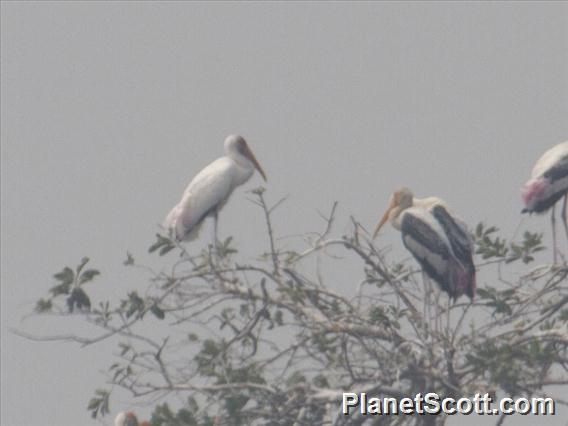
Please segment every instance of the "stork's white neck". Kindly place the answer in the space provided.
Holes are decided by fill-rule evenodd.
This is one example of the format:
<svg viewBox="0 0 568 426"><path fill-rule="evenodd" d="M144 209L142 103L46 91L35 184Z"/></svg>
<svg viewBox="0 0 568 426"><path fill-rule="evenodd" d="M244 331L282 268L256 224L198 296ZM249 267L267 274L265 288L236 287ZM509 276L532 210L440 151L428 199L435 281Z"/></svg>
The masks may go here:
<svg viewBox="0 0 568 426"><path fill-rule="evenodd" d="M234 146L231 146L230 148L226 150L226 155L238 165L243 168L247 169L254 170L254 166L252 162L245 156L238 151Z"/></svg>
<svg viewBox="0 0 568 426"><path fill-rule="evenodd" d="M246 149L246 143L242 137L234 135L231 135L225 140L224 149L227 157L234 161L237 165L248 170L254 170L254 165L251 160L247 157L243 151L243 149Z"/></svg>
<svg viewBox="0 0 568 426"><path fill-rule="evenodd" d="M389 220L395 229L400 230L401 220L402 220L403 212L414 205L414 198L409 190L405 189L396 192L391 198L391 203L396 203L389 213Z"/></svg>
<svg viewBox="0 0 568 426"><path fill-rule="evenodd" d="M404 211L413 206L411 205L398 205L394 209L393 208L389 214L389 220L394 228L398 230L402 229L401 228L401 223Z"/></svg>

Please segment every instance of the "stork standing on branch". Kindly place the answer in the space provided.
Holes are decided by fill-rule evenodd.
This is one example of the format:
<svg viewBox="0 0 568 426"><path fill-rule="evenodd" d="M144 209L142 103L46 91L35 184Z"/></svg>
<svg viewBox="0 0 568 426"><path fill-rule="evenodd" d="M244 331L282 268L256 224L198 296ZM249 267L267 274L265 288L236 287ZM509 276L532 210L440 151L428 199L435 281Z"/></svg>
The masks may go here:
<svg viewBox="0 0 568 426"><path fill-rule="evenodd" d="M215 244L217 244L217 231L218 213L229 198L235 188L245 183L253 175L255 168L266 182L266 175L243 137L232 134L225 139L224 146L226 155L216 160L203 169L191 180L180 201L170 212L165 219L164 225L177 241L191 240L197 237L198 230L206 217L211 214L215 221L214 226Z"/></svg>
<svg viewBox="0 0 568 426"><path fill-rule="evenodd" d="M392 194L388 208L378 223L373 234L374 239L387 220L401 233L404 246L408 249L419 263L426 275L436 282L454 301L465 293L473 301L476 290L475 268L472 257L473 247L473 240L465 224L450 214L443 200L433 197L422 199L415 198L409 188L401 188Z"/></svg>
<svg viewBox="0 0 568 426"><path fill-rule="evenodd" d="M554 261L556 264L557 258L556 225L555 214L555 205L557 201L564 197L562 212L562 218L567 238L568 238L568 221L567 217L568 199L568 141L557 145L546 151L536 163L532 171L531 178L522 188L522 196L525 206L521 213L544 213L551 208L551 217Z"/></svg>

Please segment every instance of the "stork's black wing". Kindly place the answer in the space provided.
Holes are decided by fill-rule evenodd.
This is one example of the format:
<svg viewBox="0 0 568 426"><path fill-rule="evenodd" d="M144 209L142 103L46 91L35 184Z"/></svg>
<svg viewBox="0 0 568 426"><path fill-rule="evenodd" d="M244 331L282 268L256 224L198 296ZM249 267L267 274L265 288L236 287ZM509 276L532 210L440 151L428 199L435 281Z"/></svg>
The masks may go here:
<svg viewBox="0 0 568 426"><path fill-rule="evenodd" d="M457 259L465 265L469 264L473 265L472 258L472 240L466 229L453 218L448 212L444 206L440 205L436 205L432 210L432 214L436 219L443 229L450 243L453 252Z"/></svg>
<svg viewBox="0 0 568 426"><path fill-rule="evenodd" d="M475 267L473 262L472 245L472 239L464 225L457 222L449 213L443 205L436 205L432 210L433 215L443 229L450 243L454 256L465 268L468 273L472 278L475 274ZM467 292L472 299L476 289L468 287Z"/></svg>
<svg viewBox="0 0 568 426"><path fill-rule="evenodd" d="M557 162L550 168L543 173L543 177L547 179L552 183L558 180L568 176L568 155L565 155L560 158L561 159Z"/></svg>
<svg viewBox="0 0 568 426"><path fill-rule="evenodd" d="M401 232L404 245L411 252L414 257L420 264L424 272L432 279L446 292L452 296L453 294L452 288L447 279L448 262L450 261L451 254L446 243L431 226L427 221L409 211L404 214L401 223Z"/></svg>

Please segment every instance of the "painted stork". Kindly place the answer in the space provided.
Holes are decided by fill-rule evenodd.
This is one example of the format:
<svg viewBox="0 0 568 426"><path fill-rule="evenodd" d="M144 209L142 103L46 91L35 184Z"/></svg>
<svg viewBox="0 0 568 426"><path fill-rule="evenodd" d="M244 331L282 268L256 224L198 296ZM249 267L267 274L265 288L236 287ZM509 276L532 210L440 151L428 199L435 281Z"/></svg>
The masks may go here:
<svg viewBox="0 0 568 426"><path fill-rule="evenodd" d="M217 225L218 213L228 199L235 188L245 183L253 174L255 168L266 182L266 175L243 137L235 135L229 135L225 140L224 144L225 156L214 161L198 173L191 181L187 187L179 203L170 211L165 220L164 225L178 241L191 240L197 237L199 227L208 215L213 215L215 222L215 243L217 239Z"/></svg>
<svg viewBox="0 0 568 426"><path fill-rule="evenodd" d="M475 268L472 257L473 241L464 223L450 214L443 200L433 197L422 199L414 198L413 193L407 188L401 188L392 194L388 208L378 223L373 235L374 239L387 220L401 233L404 246L408 249L421 266L426 275L436 282L454 301L465 293L473 301L476 289Z"/></svg>
<svg viewBox="0 0 568 426"><path fill-rule="evenodd" d="M139 426L139 424L136 416L133 412L129 411L124 411L126 412L120 412L116 417L114 422L115 426Z"/></svg>
<svg viewBox="0 0 568 426"><path fill-rule="evenodd" d="M557 259L557 253L555 217L555 204L564 196L564 201L562 211L562 217L567 238L568 238L568 221L567 216L568 194L568 140L555 146L546 151L536 163L532 171L531 178L523 187L521 191L525 207L521 213L544 213L551 208L551 216L554 258L555 264Z"/></svg>

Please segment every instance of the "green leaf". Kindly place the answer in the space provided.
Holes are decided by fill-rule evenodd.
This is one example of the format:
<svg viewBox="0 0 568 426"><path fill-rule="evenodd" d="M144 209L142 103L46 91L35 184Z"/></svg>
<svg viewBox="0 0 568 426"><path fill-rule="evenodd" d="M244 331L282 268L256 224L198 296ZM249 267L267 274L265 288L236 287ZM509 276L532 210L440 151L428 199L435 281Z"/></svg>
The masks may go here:
<svg viewBox="0 0 568 426"><path fill-rule="evenodd" d="M482 236L483 232L483 223L481 222L477 224L475 233L476 237L478 237Z"/></svg>
<svg viewBox="0 0 568 426"><path fill-rule="evenodd" d="M126 303L128 307L126 314L127 318L130 318L133 314L137 313L139 317L142 317L144 311L145 305L144 300L138 295L136 291L135 291L128 294L128 299Z"/></svg>
<svg viewBox="0 0 568 426"><path fill-rule="evenodd" d="M62 283L52 287L49 291L52 293L53 297L64 294L65 295L69 294L71 288L72 282L62 282Z"/></svg>
<svg viewBox="0 0 568 426"><path fill-rule="evenodd" d="M150 310L158 319L163 320L165 317L165 313L157 304L153 304L150 309Z"/></svg>
<svg viewBox="0 0 568 426"><path fill-rule="evenodd" d="M159 254L161 257L176 247L174 243L170 239L159 234L156 234L157 240L148 250L151 253L160 249Z"/></svg>
<svg viewBox="0 0 568 426"><path fill-rule="evenodd" d="M75 287L72 291L70 295L67 300L67 304L69 312L73 312L75 307L80 310L90 310L91 306L90 299L81 287Z"/></svg>
<svg viewBox="0 0 568 426"><path fill-rule="evenodd" d="M329 383L327 378L323 375L322 374L318 374L318 375L314 377L313 382L315 386L321 387L325 387L325 388L329 387Z"/></svg>
<svg viewBox="0 0 568 426"><path fill-rule="evenodd" d="M123 261L123 264L126 266L134 265L135 261L134 258L131 253L127 251L127 257L125 261Z"/></svg>
<svg viewBox="0 0 568 426"><path fill-rule="evenodd" d="M208 426L213 425L213 422L209 422L206 416L201 420L198 420L195 414L199 409L196 403L187 407L182 408L175 414L169 407L167 403L163 404L158 404L152 414L151 421L152 426Z"/></svg>
<svg viewBox="0 0 568 426"><path fill-rule="evenodd" d="M131 346L122 342L120 342L119 345L120 349L121 347L121 351L120 355L123 356L131 349Z"/></svg>
<svg viewBox="0 0 568 426"><path fill-rule="evenodd" d="M49 299L41 299L36 303L35 312L38 313L43 313L51 311L52 307L52 301Z"/></svg>
<svg viewBox="0 0 568 426"><path fill-rule="evenodd" d="M490 292L482 288L478 288L476 292L478 296L482 299L485 299L492 298Z"/></svg>
<svg viewBox="0 0 568 426"><path fill-rule="evenodd" d="M286 385L289 387L292 387L301 383L305 383L307 381L305 376L301 373L299 371L295 371L291 376L290 375L286 381Z"/></svg>
<svg viewBox="0 0 568 426"><path fill-rule="evenodd" d="M79 281L80 284L87 282L92 280L95 276L100 275L100 271L93 269L88 269L81 274Z"/></svg>
<svg viewBox="0 0 568 426"><path fill-rule="evenodd" d="M64 284L71 284L74 280L74 273L72 269L66 266L63 270L58 273L54 274L54 278Z"/></svg>
<svg viewBox="0 0 568 426"><path fill-rule="evenodd" d="M160 256L164 256L166 254L170 251L174 249L176 247L173 245L165 245L160 249L159 254Z"/></svg>
<svg viewBox="0 0 568 426"><path fill-rule="evenodd" d="M110 412L109 406L109 402L110 392L106 390L99 389L95 391L95 397L91 398L88 404L87 408L91 413L91 418L96 419L99 415L104 416Z"/></svg>
<svg viewBox="0 0 568 426"><path fill-rule="evenodd" d="M77 267L76 270L76 274L79 275L85 265L89 262L89 258L87 257L83 257L81 261Z"/></svg>

